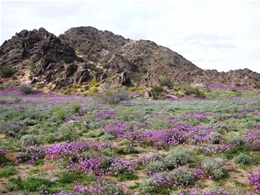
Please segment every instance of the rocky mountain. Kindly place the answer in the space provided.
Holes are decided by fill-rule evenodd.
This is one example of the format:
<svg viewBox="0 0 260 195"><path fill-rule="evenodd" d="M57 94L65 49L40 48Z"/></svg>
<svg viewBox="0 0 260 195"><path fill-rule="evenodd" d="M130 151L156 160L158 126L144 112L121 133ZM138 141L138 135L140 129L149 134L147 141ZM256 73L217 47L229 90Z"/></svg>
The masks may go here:
<svg viewBox="0 0 260 195"><path fill-rule="evenodd" d="M148 87L168 85L168 84L179 85L187 84L204 86L210 83L214 83L244 86L250 88L260 88L260 74L247 69L230 71L226 73L213 70L202 70L179 54L167 48L147 40L135 40L126 39L120 35L116 35L109 31L101 31L92 27L76 27L68 30L57 37L43 28L30 31L24 30L14 36L9 40L4 42L0 48L0 69L4 81L4 71L11 68L17 79L26 84L37 84L50 90L59 90L71 87L76 84L80 85L94 80L100 84L104 83L139 87Z"/></svg>

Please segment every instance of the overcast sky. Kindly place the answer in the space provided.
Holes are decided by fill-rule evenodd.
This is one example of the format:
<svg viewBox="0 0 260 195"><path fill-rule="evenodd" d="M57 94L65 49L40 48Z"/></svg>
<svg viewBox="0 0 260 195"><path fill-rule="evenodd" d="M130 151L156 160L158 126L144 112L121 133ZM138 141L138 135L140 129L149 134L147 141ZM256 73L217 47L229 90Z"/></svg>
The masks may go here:
<svg viewBox="0 0 260 195"><path fill-rule="evenodd" d="M200 68L207 69L216 69L220 71L226 71L243 68L247 68L260 73L260 1L164 1L124 1L119 1L11 1L1 1L1 44L23 29L31 30L43 27L50 32L57 36L63 33L71 27L86 26L91 26L101 30L108 30L127 38L135 40L144 39L153 41L160 45L165 46L177 52L187 59L191 61Z"/></svg>

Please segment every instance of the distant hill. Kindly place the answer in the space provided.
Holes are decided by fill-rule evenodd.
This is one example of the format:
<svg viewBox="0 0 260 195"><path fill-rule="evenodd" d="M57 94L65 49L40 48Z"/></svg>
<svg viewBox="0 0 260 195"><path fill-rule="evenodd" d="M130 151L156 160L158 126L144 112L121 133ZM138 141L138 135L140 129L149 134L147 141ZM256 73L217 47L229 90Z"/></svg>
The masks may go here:
<svg viewBox="0 0 260 195"><path fill-rule="evenodd" d="M5 76L3 70L11 68L18 80L27 84L38 84L52 91L59 90L71 87L76 84L81 84L95 80L100 84L104 83L140 87L146 87L163 86L169 84L178 85L182 85L186 84L198 86L205 86L212 83L241 86L253 89L260 88L260 74L247 69L234 70L227 72L219 72L216 70L205 70L201 69L179 54L167 48L148 40L134 40L126 39L120 35L116 35L109 31L101 31L92 27L76 27L68 30L57 37L43 28L31 31L23 30L1 45L0 50L0 68L3 81Z"/></svg>

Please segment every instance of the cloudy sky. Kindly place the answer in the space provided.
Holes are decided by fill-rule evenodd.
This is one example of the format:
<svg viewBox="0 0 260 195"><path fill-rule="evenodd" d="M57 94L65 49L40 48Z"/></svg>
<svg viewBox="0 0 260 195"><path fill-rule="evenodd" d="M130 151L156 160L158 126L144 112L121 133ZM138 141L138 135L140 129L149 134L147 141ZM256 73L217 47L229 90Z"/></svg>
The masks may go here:
<svg viewBox="0 0 260 195"><path fill-rule="evenodd" d="M108 30L127 38L135 40L144 39L153 41L160 45L165 46L177 52L201 68L206 69L216 69L220 71L226 71L243 68L247 68L260 73L260 1L150 1L124 1L119 1L11 1L1 1L1 44L23 29L31 30L43 27L50 32L57 36L72 27L85 26L91 26L101 30Z"/></svg>

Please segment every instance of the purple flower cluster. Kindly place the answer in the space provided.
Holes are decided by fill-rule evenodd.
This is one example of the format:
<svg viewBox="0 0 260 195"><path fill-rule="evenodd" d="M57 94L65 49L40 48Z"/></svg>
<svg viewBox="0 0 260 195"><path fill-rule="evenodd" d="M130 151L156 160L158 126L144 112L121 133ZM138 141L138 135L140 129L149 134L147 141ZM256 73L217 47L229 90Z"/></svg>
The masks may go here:
<svg viewBox="0 0 260 195"><path fill-rule="evenodd" d="M128 160L116 159L112 159L107 157L93 158L87 158L83 157L78 159L78 162L73 162L71 159L71 164L67 167L68 171L72 170L78 170L90 173L92 173L97 176L104 176L111 175L115 176L123 174L131 173L135 170L133 166L137 163Z"/></svg>
<svg viewBox="0 0 260 195"><path fill-rule="evenodd" d="M181 186L186 186L191 184L195 182L196 181L203 179L205 176L204 170L197 168L180 167L172 171L167 171L156 173L148 178L141 184L141 188L144 188L150 186L151 190L148 191L152 192L150 191L159 192L161 188L162 189L168 188L169 189L174 189Z"/></svg>
<svg viewBox="0 0 260 195"><path fill-rule="evenodd" d="M208 154L216 154L226 152L226 153L231 152L229 151L237 146L237 144L220 144L222 145L218 145L204 146L192 146L192 148L201 152Z"/></svg>
<svg viewBox="0 0 260 195"><path fill-rule="evenodd" d="M213 132L212 127L205 127L201 126L195 127L188 125L183 124L179 124L175 125L172 129L167 129L155 130L153 129L147 130L147 124L138 123L115 122L110 124L109 124L104 127L104 131L109 133L116 137L123 138L131 140L135 140L138 144L145 143L150 143L148 144L157 148L157 149L161 149L165 148L169 146L175 146L181 144L188 144L209 143L221 143L225 141L221 139L220 134ZM214 152L215 149L219 152L226 152L230 150L231 145L227 145L222 145L209 147L208 151ZM205 148L203 147L198 147L199 151Z"/></svg>
<svg viewBox="0 0 260 195"><path fill-rule="evenodd" d="M259 149L260 151L260 131L258 130L247 130L249 131L245 131L242 136L242 139L247 147L254 147L255 149Z"/></svg>
<svg viewBox="0 0 260 195"><path fill-rule="evenodd" d="M43 147L34 147L36 146L23 147L17 158L17 162L25 162L32 163L32 164L39 159L44 158L52 160L59 159L63 161L66 157L68 158L72 156L76 156L84 152L96 150L97 151L101 151L105 148L110 147L112 147L110 142L80 142L69 142L71 143L59 144L55 144L50 147L47 148Z"/></svg>
<svg viewBox="0 0 260 195"><path fill-rule="evenodd" d="M248 183L254 186L255 190L256 188L255 192L258 193L260 192L260 172L258 173L249 175L248 178Z"/></svg>
<svg viewBox="0 0 260 195"><path fill-rule="evenodd" d="M44 158L45 154L45 148L41 147L30 146L26 147L22 147L22 151L18 154L16 161L16 162L20 163L21 162L27 162L31 164L32 164L36 163L34 162L40 159Z"/></svg>
<svg viewBox="0 0 260 195"><path fill-rule="evenodd" d="M247 88L238 86L230 85L216 84L211 84L207 87L210 89L213 90L220 89L231 90L235 90L244 91L249 89Z"/></svg>
<svg viewBox="0 0 260 195"><path fill-rule="evenodd" d="M205 115L209 113L203 112L198 112L196 113L188 113L184 114L184 119L189 119L196 120L200 122L204 122L208 120L206 116Z"/></svg>
<svg viewBox="0 0 260 195"><path fill-rule="evenodd" d="M52 195L75 195L73 194L80 195L102 195L106 194L117 195L121 194L128 195L131 193L129 191L125 189L125 187L119 184L110 184L105 180L101 180L97 182L96 186L93 187L89 186L78 185L74 186L73 192L69 192L61 191L60 193L54 194Z"/></svg>
<svg viewBox="0 0 260 195"><path fill-rule="evenodd" d="M100 112L96 114L96 116L97 118L102 120L107 119L115 118L117 114L115 110L109 110L101 112Z"/></svg>
<svg viewBox="0 0 260 195"><path fill-rule="evenodd" d="M111 146L110 142L87 142L69 142L71 143L59 144L54 144L54 145L50 147L45 149L45 151L46 157L52 160L66 157L67 156L74 156L83 152L92 150L92 151L96 150L97 151L101 151L105 148L107 147L111 147Z"/></svg>

